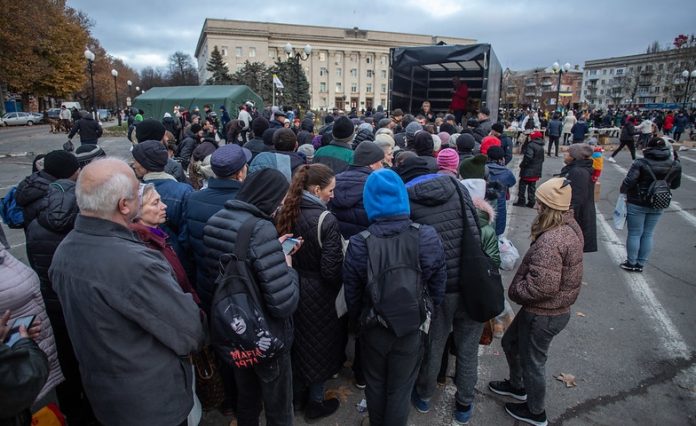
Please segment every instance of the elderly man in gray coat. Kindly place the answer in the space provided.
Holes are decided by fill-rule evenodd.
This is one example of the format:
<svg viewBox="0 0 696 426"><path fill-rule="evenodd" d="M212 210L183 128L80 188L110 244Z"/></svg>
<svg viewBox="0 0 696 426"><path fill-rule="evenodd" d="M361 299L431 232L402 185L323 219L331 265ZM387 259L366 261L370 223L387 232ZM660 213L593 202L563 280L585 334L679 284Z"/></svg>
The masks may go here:
<svg viewBox="0 0 696 426"><path fill-rule="evenodd" d="M105 425L158 426L185 425L194 402L192 368L186 357L202 345L205 334L198 308L190 295L182 292L173 275L168 262L158 252L148 249L127 228L139 209L139 184L131 168L121 160L108 158L93 162L84 169L77 181L76 196L80 212L73 231L65 238L56 251L49 273L50 279L63 307L67 326L79 364L85 390L98 420Z"/></svg>

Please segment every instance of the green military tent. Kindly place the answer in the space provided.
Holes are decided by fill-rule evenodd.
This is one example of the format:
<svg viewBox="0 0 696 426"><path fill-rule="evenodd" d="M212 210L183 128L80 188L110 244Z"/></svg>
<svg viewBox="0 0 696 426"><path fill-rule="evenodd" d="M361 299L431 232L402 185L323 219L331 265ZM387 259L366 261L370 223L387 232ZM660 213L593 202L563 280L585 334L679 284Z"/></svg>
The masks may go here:
<svg viewBox="0 0 696 426"><path fill-rule="evenodd" d="M197 106L202 112L205 105L209 105L214 112L219 113L219 106L224 105L233 119L237 116L238 107L248 101L252 102L259 110L263 110L263 100L246 85L206 85L202 86L189 86L155 87L136 97L133 103L133 108L144 110L144 118L153 118L161 120L166 112L172 113L174 105L178 105L190 111Z"/></svg>

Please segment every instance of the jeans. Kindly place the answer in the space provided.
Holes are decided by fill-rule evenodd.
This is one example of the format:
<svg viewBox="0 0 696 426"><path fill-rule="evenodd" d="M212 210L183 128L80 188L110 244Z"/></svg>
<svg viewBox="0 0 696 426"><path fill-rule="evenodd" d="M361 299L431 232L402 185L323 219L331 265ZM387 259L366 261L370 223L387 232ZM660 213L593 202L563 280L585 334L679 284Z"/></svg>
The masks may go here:
<svg viewBox="0 0 696 426"><path fill-rule="evenodd" d="M624 146L628 146L632 159L635 160L636 156L635 143L632 138L631 140L622 140L621 139L620 144L616 150L612 153L611 157L615 157L623 148Z"/></svg>
<svg viewBox="0 0 696 426"><path fill-rule="evenodd" d="M365 329L360 338L363 369L367 386L365 392L371 426L386 426L407 425L410 408L410 396L413 389L420 366L424 348L423 332L417 331L398 338L390 329L378 326Z"/></svg>
<svg viewBox="0 0 696 426"><path fill-rule="evenodd" d="M652 249L653 243L653 232L663 212L662 210L649 207L640 206L635 204L627 203L627 227L628 233L626 246L627 248L627 259L629 263L643 265L645 264Z"/></svg>
<svg viewBox="0 0 696 426"><path fill-rule="evenodd" d="M518 183L518 196L517 203L524 204L525 202L525 191L527 194L527 204L534 205L536 200L536 193L535 195L536 187L536 181L526 181L521 178Z"/></svg>
<svg viewBox="0 0 696 426"><path fill-rule="evenodd" d="M559 136L549 136L548 154L549 156L551 155L551 151L552 145L555 145L555 156L558 156L559 148Z"/></svg>
<svg viewBox="0 0 696 426"><path fill-rule="evenodd" d="M274 359L256 367L245 369L233 368L237 387L237 417L239 426L258 426L262 405L265 410L266 425L270 426L293 425L292 388L292 379L290 355L289 350L285 350Z"/></svg>
<svg viewBox="0 0 696 426"><path fill-rule="evenodd" d="M513 388L526 388L528 409L534 414L539 414L545 410L545 365L550 344L554 336L564 329L568 322L570 317L569 313L553 316L539 315L529 312L523 308L518 313L504 335L501 342L506 356L510 372L510 381Z"/></svg>
<svg viewBox="0 0 696 426"><path fill-rule="evenodd" d="M473 402L475 394L475 386L477 382L478 352L479 341L483 330L483 323L477 322L470 319L460 305L460 296L457 292L452 294L446 294L443 303L435 309L430 328L424 357L416 383L416 390L419 397L427 402L433 397L437 385L436 381L449 334L453 330L454 342L456 350L456 365L455 384L457 388L456 401L463 405L469 405Z"/></svg>

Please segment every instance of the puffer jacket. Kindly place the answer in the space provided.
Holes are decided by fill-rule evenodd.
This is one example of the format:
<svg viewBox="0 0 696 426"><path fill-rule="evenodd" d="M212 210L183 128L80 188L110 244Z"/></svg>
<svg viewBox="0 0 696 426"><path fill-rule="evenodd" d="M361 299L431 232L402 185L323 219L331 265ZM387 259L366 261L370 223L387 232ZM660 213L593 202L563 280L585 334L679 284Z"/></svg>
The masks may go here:
<svg viewBox="0 0 696 426"><path fill-rule="evenodd" d="M204 228L207 222L214 214L223 209L226 202L235 199L238 192L241 187L241 182L227 179L211 178L208 182L208 188L191 193L184 203L183 211L187 227L183 236L192 250L195 261L196 272L194 285L202 303L202 307L208 312L212 301L217 273L216 269L213 275L209 275L205 264L206 248L203 241L204 233Z"/></svg>
<svg viewBox="0 0 696 426"><path fill-rule="evenodd" d="M510 169L496 162L488 162L486 165L489 171L489 181L492 183L497 183L498 190L497 195L498 202L496 204L496 232L498 236L505 232L506 224L506 218L507 208L506 197L508 190L516 184L516 179Z"/></svg>
<svg viewBox="0 0 696 426"><path fill-rule="evenodd" d="M180 158L183 169L188 169L193 151L199 143L199 139L189 132L179 144L177 154L176 154L178 158Z"/></svg>
<svg viewBox="0 0 696 426"><path fill-rule="evenodd" d="M636 131L635 127L632 122L628 121L624 124L624 125L621 130L620 137L620 141L633 141L634 136L638 134L637 129Z"/></svg>
<svg viewBox="0 0 696 426"><path fill-rule="evenodd" d="M347 170L336 175L336 186L334 192L334 197L329 203L329 208L338 220L340 229L343 237L347 239L354 235L359 233L366 229L369 225L369 221L363 203L363 190L367 179L372 171L369 167L363 166L350 166Z"/></svg>
<svg viewBox="0 0 696 426"><path fill-rule="evenodd" d="M581 229L574 219L574 214L572 209L563 214L564 223L560 226L549 230L540 235L531 245L523 259L510 285L508 294L511 300L523 306L525 310L540 315L557 315L568 313L571 305L576 301L580 291L583 272L583 238Z"/></svg>
<svg viewBox="0 0 696 426"><path fill-rule="evenodd" d="M478 223L480 227L480 233L481 245L484 251L491 259L494 265L499 269L501 261L498 240L494 226L496 215L492 206L485 200L478 198L474 198L473 202L478 214Z"/></svg>
<svg viewBox="0 0 696 426"><path fill-rule="evenodd" d="M73 229L76 218L79 212L75 195L75 182L68 179L63 179L50 183L48 192L42 203L42 207L37 218L28 226L26 237L27 251L29 263L39 276L42 294L47 308L52 312L61 312L61 306L48 278L48 270L50 266L55 252L58 246L69 232Z"/></svg>
<svg viewBox="0 0 696 426"><path fill-rule="evenodd" d="M620 192L626 195L627 202L632 204L646 207L650 207L649 203L642 198L646 194L653 180L648 170L648 165L651 167L654 174L657 179L664 179L669 174L667 181L670 185L671 190L679 188L681 181L681 166L678 160L671 160L670 155L670 151L668 147L654 147L643 150L644 158L635 160L624 179L620 188Z"/></svg>
<svg viewBox="0 0 696 426"><path fill-rule="evenodd" d="M48 378L37 398L39 400L64 380L59 363L52 329L41 294L39 280L35 272L10 254L4 247L0 246L0 300L0 312L11 310L10 324L18 318L30 315L36 315L37 319L41 321L41 333L36 342L48 358L50 369Z"/></svg>
<svg viewBox="0 0 696 426"><path fill-rule="evenodd" d="M524 146L522 150L524 157L520 164L520 178L538 178L542 176L542 170L544 159L544 139L533 139Z"/></svg>
<svg viewBox="0 0 696 426"><path fill-rule="evenodd" d="M18 184L15 197L17 204L22 208L24 220L24 225L25 229L36 218L41 207L41 201L47 193L49 184L57 179L44 171L39 171L27 177Z"/></svg>
<svg viewBox="0 0 696 426"><path fill-rule="evenodd" d="M301 248L293 257L293 267L297 270L300 280L300 293L299 304L294 316L295 340L292 349L293 374L298 374L304 383L314 383L327 380L336 372L340 370L345 360L345 346L347 339L345 320L338 318L335 307L335 301L342 283L342 267L343 263L342 240L337 219L331 214L325 215L321 233L322 243L320 247L317 234L319 217L327 208L317 200L305 195L300 202L300 213L292 231L294 235L303 237L304 242Z"/></svg>
<svg viewBox="0 0 696 426"><path fill-rule="evenodd" d="M366 295L368 256L366 240L359 234L351 237L343 267L343 274L345 297L350 318L357 321L362 312L370 308L370 298ZM419 230L419 253L421 272L424 287L428 289L430 297L436 306L440 304L444 298L447 276L444 249L438 233L432 226L422 225ZM371 234L377 237L390 237L406 231L412 222L406 215L379 218L370 225L368 229Z"/></svg>
<svg viewBox="0 0 696 426"><path fill-rule="evenodd" d="M266 309L269 326L274 335L283 341L286 348L291 347L293 336L292 316L297 308L300 294L298 273L286 264L284 254L278 239L278 234L269 217L251 204L235 200L225 202L225 207L209 219L205 227L203 240L206 247L205 267L207 268L209 276L217 276L221 255L234 252L238 231L246 220L252 216L261 219L254 228L249 245L248 257L256 278Z"/></svg>
<svg viewBox="0 0 696 426"><path fill-rule="evenodd" d="M594 195L594 190L595 184L592 179L593 169L593 159L586 159L584 160L575 160L561 170L560 176L565 177L571 182L572 193L571 206L575 214L576 221L582 230L584 239L584 252L596 252L597 248L596 213Z"/></svg>
<svg viewBox="0 0 696 426"><path fill-rule="evenodd" d="M464 232L470 232L480 241L480 235L477 214L469 193L457 180L448 176L430 174L417 177L406 184L411 210L411 218L414 222L432 226L437 232L444 247L447 272L446 293L459 293L459 276L463 271L461 263L461 255L462 237ZM457 190L461 194L467 207L463 213L460 200Z"/></svg>
<svg viewBox="0 0 696 426"><path fill-rule="evenodd" d="M371 129L361 129L357 131L357 132L352 143L353 150L355 150L360 143L364 141L374 141L374 135Z"/></svg>

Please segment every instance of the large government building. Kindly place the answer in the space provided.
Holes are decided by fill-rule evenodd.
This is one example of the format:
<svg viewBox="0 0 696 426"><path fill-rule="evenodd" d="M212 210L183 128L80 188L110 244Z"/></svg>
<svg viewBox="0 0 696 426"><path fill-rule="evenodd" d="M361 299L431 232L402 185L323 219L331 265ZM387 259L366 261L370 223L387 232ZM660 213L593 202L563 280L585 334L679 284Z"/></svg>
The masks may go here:
<svg viewBox="0 0 696 426"><path fill-rule="evenodd" d="M205 67L215 46L220 50L231 72L239 70L247 60L251 62L263 62L271 66L277 58L286 59L288 43L293 47L293 54L300 54L307 59L301 62L310 85L311 109L364 109L381 105L387 107L389 68L389 49L393 47L431 45L443 42L449 44L472 44L477 41L472 39L366 30L357 28L339 28L230 20L206 19L195 50L198 67L199 81L205 81L209 76ZM308 44L311 48L311 55L306 56L303 51Z"/></svg>

